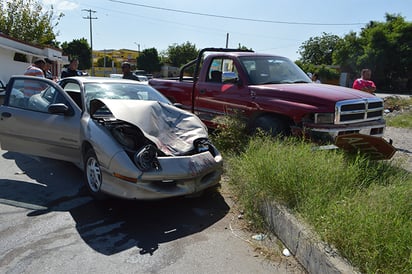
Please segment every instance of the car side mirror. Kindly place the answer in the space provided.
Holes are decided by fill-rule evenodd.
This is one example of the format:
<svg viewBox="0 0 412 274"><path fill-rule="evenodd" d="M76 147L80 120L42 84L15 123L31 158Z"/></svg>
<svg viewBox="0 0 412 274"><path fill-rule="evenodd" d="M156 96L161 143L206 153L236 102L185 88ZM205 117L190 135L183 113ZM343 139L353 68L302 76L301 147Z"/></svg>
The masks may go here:
<svg viewBox="0 0 412 274"><path fill-rule="evenodd" d="M62 114L71 116L72 115L72 111L71 110L66 104L62 103L58 103L54 104L51 104L48 108L48 112L52 114Z"/></svg>

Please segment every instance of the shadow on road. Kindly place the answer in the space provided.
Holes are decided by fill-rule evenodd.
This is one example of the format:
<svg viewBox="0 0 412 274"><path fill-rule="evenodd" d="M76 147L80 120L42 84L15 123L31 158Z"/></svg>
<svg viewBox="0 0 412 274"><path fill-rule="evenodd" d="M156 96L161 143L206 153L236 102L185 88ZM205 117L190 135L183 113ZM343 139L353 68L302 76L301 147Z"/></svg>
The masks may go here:
<svg viewBox="0 0 412 274"><path fill-rule="evenodd" d="M159 244L172 241L198 232L214 224L228 213L229 207L222 196L217 192L210 192L198 198L176 198L157 201L137 201L114 199L110 199L103 201L96 201L90 198L83 184L82 172L76 167L69 163L42 158L34 158L16 153L6 152L3 157L10 160L14 160L16 164L23 172L22 174L13 174L13 179L0 179L0 202L15 206L30 209L27 218L35 218L51 212L60 211L70 212L80 236L91 248L105 255L111 255L135 247L139 248L141 254L152 254L159 248ZM25 177L20 180L15 178L19 176Z"/></svg>

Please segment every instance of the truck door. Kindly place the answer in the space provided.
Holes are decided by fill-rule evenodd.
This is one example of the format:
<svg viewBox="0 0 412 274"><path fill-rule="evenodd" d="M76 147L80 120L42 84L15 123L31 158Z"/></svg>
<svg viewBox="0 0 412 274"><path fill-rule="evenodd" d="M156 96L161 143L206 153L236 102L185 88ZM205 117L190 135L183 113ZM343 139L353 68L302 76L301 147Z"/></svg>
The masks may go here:
<svg viewBox="0 0 412 274"><path fill-rule="evenodd" d="M212 126L212 121L215 117L238 112L243 112L248 111L251 100L247 90L240 85L239 84L239 78L238 69L232 59L225 57L215 57L210 63L207 73L204 79L198 81L195 91L195 112L208 126Z"/></svg>

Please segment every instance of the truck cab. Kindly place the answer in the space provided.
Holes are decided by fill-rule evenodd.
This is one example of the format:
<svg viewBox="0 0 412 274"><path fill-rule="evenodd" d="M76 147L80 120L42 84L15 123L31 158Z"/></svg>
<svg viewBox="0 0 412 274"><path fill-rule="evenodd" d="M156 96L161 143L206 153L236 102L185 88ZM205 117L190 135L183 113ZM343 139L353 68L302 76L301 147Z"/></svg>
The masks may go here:
<svg viewBox="0 0 412 274"><path fill-rule="evenodd" d="M339 135L354 133L359 133L367 135L382 136L385 126L385 122L383 118L383 100L371 94L345 87L312 83L311 79L293 62L285 57L231 49L217 49L210 48L200 51L198 58L181 68L179 80L151 80L149 83L161 92L173 102L180 103L187 109L195 113L211 128L216 127L216 117L227 115L240 115L246 119L248 130L253 131L259 128L269 132L274 135L304 135L316 139L333 141ZM192 77L188 78L189 67L193 70ZM210 52L205 57L205 52Z"/></svg>

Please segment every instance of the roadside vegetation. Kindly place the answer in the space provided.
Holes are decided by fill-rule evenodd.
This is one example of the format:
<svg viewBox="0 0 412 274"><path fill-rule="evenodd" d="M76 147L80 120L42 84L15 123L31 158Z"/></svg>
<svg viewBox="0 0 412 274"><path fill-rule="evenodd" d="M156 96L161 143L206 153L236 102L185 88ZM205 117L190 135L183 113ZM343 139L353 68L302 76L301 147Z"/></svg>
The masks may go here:
<svg viewBox="0 0 412 274"><path fill-rule="evenodd" d="M337 248L341 254L363 273L412 273L412 175L400 167L400 163L393 161L371 161L361 155L348 155L339 150L313 150L313 144L291 138L277 140L263 134L248 139L242 130L241 122L228 119L224 130L217 131L213 136L215 143L224 154L229 184L236 194L240 204L244 209L246 215L256 229L265 229L266 227L260 212L260 204L266 199L272 199L286 206L298 217L308 224L319 235L321 239Z"/></svg>
<svg viewBox="0 0 412 274"><path fill-rule="evenodd" d="M394 97L388 97L385 101L385 108L391 112L385 116L386 121L388 126L406 128L412 128L412 97L408 99L401 99Z"/></svg>

